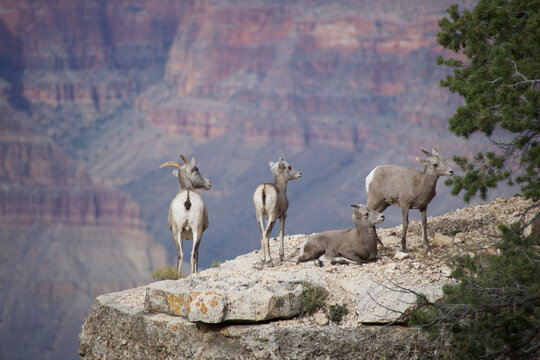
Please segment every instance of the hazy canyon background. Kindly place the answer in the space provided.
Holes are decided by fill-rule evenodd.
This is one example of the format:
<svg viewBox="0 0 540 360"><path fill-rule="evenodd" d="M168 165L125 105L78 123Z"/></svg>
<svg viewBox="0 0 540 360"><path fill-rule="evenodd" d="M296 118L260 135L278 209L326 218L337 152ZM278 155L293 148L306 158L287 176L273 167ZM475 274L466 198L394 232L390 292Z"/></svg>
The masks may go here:
<svg viewBox="0 0 540 360"><path fill-rule="evenodd" d="M453 154L470 156L491 146L487 141L463 141L447 132L447 120L462 100L438 84L448 71L434 63L443 50L436 42L437 21L455 0L367 1L101 0L0 0L0 359L73 359L77 357L77 333L96 295L149 282L150 272L172 261L176 254L167 224L168 205L179 188L169 169L157 169L162 162L178 159L178 152L195 157L202 174L212 180L212 190L202 193L209 210L210 228L205 232L199 252L201 268L261 247L251 199L257 184L273 180L267 163L282 156L303 173L303 178L288 185L290 205L285 233L307 233L350 226L350 202L366 202L364 179L376 164L389 163L421 168L414 158L434 146L450 159ZM427 211L431 217L464 205L440 181L438 195ZM389 209L384 227L400 223L397 209ZM475 1L458 1L462 7L473 8ZM189 253L191 241L184 246Z"/></svg>

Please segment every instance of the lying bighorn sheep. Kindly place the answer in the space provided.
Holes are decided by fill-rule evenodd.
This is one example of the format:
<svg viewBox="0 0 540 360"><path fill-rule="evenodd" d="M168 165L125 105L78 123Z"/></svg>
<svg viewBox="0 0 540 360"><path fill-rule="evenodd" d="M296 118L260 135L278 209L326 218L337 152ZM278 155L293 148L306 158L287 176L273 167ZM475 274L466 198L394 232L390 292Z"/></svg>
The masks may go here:
<svg viewBox="0 0 540 360"><path fill-rule="evenodd" d="M410 209L419 209L421 218L424 248L428 251L432 251L427 239L427 221L426 214L427 206L436 194L435 190L437 181L440 176L453 176L453 170L446 163L444 159L434 147L432 153L422 150L428 157L425 159L415 158L426 167L423 171L390 165L377 166L366 178L366 189L368 196L367 206L379 212L383 212L390 205L400 207L403 220L401 246L402 251L406 252L406 236L408 225L408 213Z"/></svg>
<svg viewBox="0 0 540 360"><path fill-rule="evenodd" d="M195 160L193 157L190 163L183 154L179 154L184 163L183 165L178 162L170 161L163 163L160 167L172 166L178 169L173 171L173 175L178 179L180 190L171 202L169 210L168 223L177 251L177 269L180 274L183 260L183 240L189 239L193 240L193 245L191 255L191 273L198 273L198 250L202 235L209 225L207 209L201 196L194 189L201 188L207 190L211 189L211 182L200 174L198 169L195 165Z"/></svg>
<svg viewBox="0 0 540 360"><path fill-rule="evenodd" d="M284 227L286 216L286 212L289 205L286 193L287 183L290 180L300 179L303 174L293 168L284 159L280 158L277 163L271 162L269 164L274 176L274 183L264 183L258 186L254 194L253 198L257 220L261 234L262 254L262 264L267 263L267 258L269 264L272 265L272 261L269 246L269 240L272 229L277 219L280 219L280 248L279 252L281 262L284 257ZM265 229L263 225L263 216L268 221Z"/></svg>
<svg viewBox="0 0 540 360"><path fill-rule="evenodd" d="M384 221L384 215L369 208L363 205L357 203L352 205L353 209L352 219L355 227L341 230L332 230L319 233L308 238L303 247L302 253L297 262L305 262L316 258L316 265L322 265L322 262L340 263L347 264L354 263L359 264L376 259L377 253L377 242L378 238L375 229L375 225Z"/></svg>

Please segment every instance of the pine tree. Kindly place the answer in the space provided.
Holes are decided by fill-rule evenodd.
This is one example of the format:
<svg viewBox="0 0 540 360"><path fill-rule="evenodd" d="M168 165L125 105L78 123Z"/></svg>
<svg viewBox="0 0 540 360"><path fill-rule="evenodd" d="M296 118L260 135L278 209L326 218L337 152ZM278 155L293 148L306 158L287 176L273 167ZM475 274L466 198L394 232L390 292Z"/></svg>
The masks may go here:
<svg viewBox="0 0 540 360"><path fill-rule="evenodd" d="M495 187L502 181L521 183L522 194L537 201L540 197L540 124L539 120L540 104L539 90L540 86L540 0L480 0L472 12L467 10L460 12L456 4L447 9L449 16L439 20L438 43L460 55L453 58L438 58L437 63L453 68L453 74L441 81L441 85L462 96L465 102L449 121L449 130L460 137L468 138L475 133L484 134L500 147L501 153L480 153L471 161L462 157L454 157L455 161L465 172L464 176L455 176L447 181L447 185L453 185L452 194L457 195L464 189L464 199L468 201L479 192L481 198L485 199L488 189Z"/></svg>
<svg viewBox="0 0 540 360"><path fill-rule="evenodd" d="M535 215L527 222L522 221L511 226L499 226L501 240L496 246L499 254L481 253L455 259L453 277L459 282L443 287L444 297L434 304L422 296L418 296L418 308L410 315L411 324L419 325L440 343L448 345L442 356L463 359L537 359L540 355L540 233L524 236L524 228L540 216L538 212L540 195L540 125L539 121L540 53L540 0L481 0L472 11L459 11L456 4L448 9L449 16L440 20L438 40L441 45L460 54L460 58L438 59L438 63L454 68L453 74L441 81L441 85L463 96L465 104L459 108L450 120L449 130L459 136L467 138L476 133L484 134L500 147L502 153L479 153L472 161L457 156L453 159L465 172L464 176L456 176L447 182L456 196L464 189L464 199L468 201L479 192L482 198L486 197L488 189L496 188L501 181L520 182L523 195L535 201L528 211ZM506 141L494 141L502 133ZM518 166L512 166L516 158Z"/></svg>

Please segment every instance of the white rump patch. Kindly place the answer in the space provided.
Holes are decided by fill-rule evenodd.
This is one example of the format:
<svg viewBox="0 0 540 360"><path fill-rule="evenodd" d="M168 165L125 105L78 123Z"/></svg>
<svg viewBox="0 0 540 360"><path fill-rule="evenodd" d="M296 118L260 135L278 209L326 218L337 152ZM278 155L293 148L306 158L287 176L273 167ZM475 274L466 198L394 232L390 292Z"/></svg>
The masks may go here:
<svg viewBox="0 0 540 360"><path fill-rule="evenodd" d="M369 193L369 187L373 179L375 171L376 171L378 167L377 167L373 169L366 178L366 193L370 194Z"/></svg>

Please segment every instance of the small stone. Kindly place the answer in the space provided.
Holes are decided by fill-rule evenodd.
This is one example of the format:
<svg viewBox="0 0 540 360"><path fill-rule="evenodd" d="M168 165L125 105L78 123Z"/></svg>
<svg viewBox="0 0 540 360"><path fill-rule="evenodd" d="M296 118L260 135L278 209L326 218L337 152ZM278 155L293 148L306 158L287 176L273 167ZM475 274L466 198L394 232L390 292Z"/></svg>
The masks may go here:
<svg viewBox="0 0 540 360"><path fill-rule="evenodd" d="M457 233L454 237L454 238L453 242L456 243L463 243L465 238L465 234L460 232L461 233Z"/></svg>
<svg viewBox="0 0 540 360"><path fill-rule="evenodd" d="M329 321L325 314L321 313L316 313L314 316L314 320L317 325L319 326L323 326L327 325Z"/></svg>
<svg viewBox="0 0 540 360"><path fill-rule="evenodd" d="M402 260L410 257L410 255L409 254L404 252L398 251L394 256L394 258L398 260Z"/></svg>
<svg viewBox="0 0 540 360"><path fill-rule="evenodd" d="M401 240L402 239L396 236L383 236L382 235L381 240L384 245L391 245L400 244Z"/></svg>
<svg viewBox="0 0 540 360"><path fill-rule="evenodd" d="M453 239L450 237L439 233L435 233L433 240L436 244L440 246L444 246L449 245L453 243Z"/></svg>
<svg viewBox="0 0 540 360"><path fill-rule="evenodd" d="M452 271L449 267L445 266L443 266L440 271L441 271L442 274L447 277L450 277Z"/></svg>

